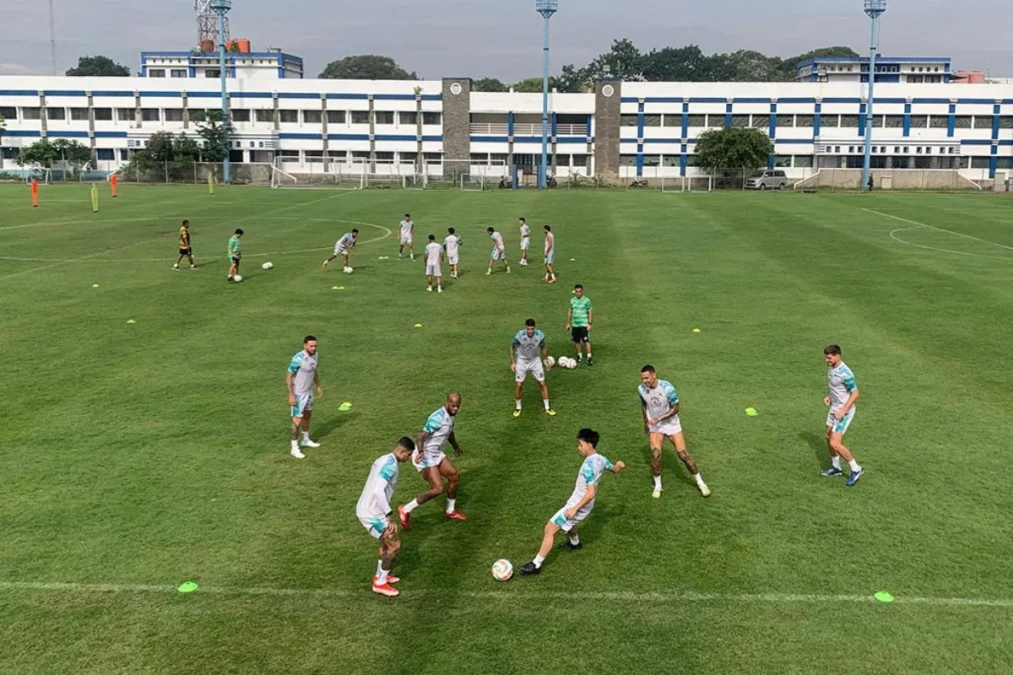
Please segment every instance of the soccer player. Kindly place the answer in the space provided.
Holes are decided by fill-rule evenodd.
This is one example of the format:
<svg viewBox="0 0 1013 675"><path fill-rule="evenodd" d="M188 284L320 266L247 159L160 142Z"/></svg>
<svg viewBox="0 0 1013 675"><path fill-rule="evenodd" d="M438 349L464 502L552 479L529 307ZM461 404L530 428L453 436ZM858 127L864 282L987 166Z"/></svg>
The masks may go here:
<svg viewBox="0 0 1013 675"><path fill-rule="evenodd" d="M467 519L465 515L457 511L455 507L459 481L459 473L442 449L445 443L449 443L458 457L463 452L455 437L454 427L461 403L461 395L454 390L448 393L443 406L430 415L422 431L419 432L416 443L418 447L412 457L413 465L430 485L430 489L407 504L398 507L399 519L405 530L409 529L411 512L422 504L439 496L444 490L443 478L447 479L447 493L448 497L445 513L447 519L462 521Z"/></svg>
<svg viewBox="0 0 1013 675"><path fill-rule="evenodd" d="M659 379L654 366L646 365L641 370L642 384L637 388L641 401L645 432L649 437L652 458L651 463L654 480L654 490L652 495L655 499L660 498L662 490L661 474L663 441L667 437L675 449L679 457L693 476L703 497L708 497L711 493L698 470L694 460L687 450L679 416L679 400L676 390L669 382Z"/></svg>
<svg viewBox="0 0 1013 675"><path fill-rule="evenodd" d="M522 266L528 266L528 251L530 247L530 238L531 230L527 223L525 218L519 218L521 259L519 264Z"/></svg>
<svg viewBox="0 0 1013 675"><path fill-rule="evenodd" d="M414 224L411 219L410 214L406 213L403 220L399 223L399 231L400 235L398 257L399 260L403 259L403 251L406 245L409 249L410 255L410 260L414 262L414 249L413 245L414 233Z"/></svg>
<svg viewBox="0 0 1013 675"><path fill-rule="evenodd" d="M843 474L840 463L842 457L848 462L851 471L845 486L853 487L864 474L864 469L857 463L849 449L843 443L843 437L850 425L856 412L855 404L860 394L853 372L842 360L840 345L829 345L824 350L825 359L828 366L828 395L824 400L825 405L829 406L829 412L826 421L826 438L832 462L831 467L823 472L823 476L832 477Z"/></svg>
<svg viewBox="0 0 1013 675"><path fill-rule="evenodd" d="M432 288L433 278L435 277L437 284L437 289L438 293L442 293L442 277L441 264L443 261L443 249L436 241L435 235L430 234L428 237L428 243L425 249L426 257L427 292L432 292Z"/></svg>
<svg viewBox="0 0 1013 675"><path fill-rule="evenodd" d="M543 280L549 283L556 283L557 280L553 270L554 256L554 236L549 225L545 225L543 229L545 234L544 256L544 260L546 271Z"/></svg>
<svg viewBox="0 0 1013 675"><path fill-rule="evenodd" d="M401 545L396 524L390 521L389 516L393 513L390 502L397 484L399 469L398 464L407 461L415 449L415 443L408 437L402 437L391 453L382 456L373 462L365 485L356 507L356 515L369 534L380 542L380 549L376 572L372 580L372 590L376 593L390 597L398 597L399 591L391 585L401 580L390 573Z"/></svg>
<svg viewBox="0 0 1013 675"><path fill-rule="evenodd" d="M555 534L561 530L568 535L568 540L563 542L561 548L572 551L582 549L576 525L586 519L593 509L601 477L606 469L617 474L626 467L623 461L618 461L613 465L605 456L598 454L596 449L600 439L599 433L585 427L577 433L577 449L584 460L579 471L574 492L564 506L545 524L543 538L538 553L532 561L521 566L518 570L524 575L540 574L542 566L552 547Z"/></svg>
<svg viewBox="0 0 1013 675"><path fill-rule="evenodd" d="M230 267L228 275L228 281L233 281L234 277L238 275L242 255L241 250L241 238L245 232L241 229L236 229L233 236L229 239L228 246L228 257L230 261Z"/></svg>
<svg viewBox="0 0 1013 675"><path fill-rule="evenodd" d="M316 385L316 397L322 397L323 393L317 369L318 358L317 353L317 337L309 335L304 338L303 350L294 355L287 370L285 378L292 418L291 435L291 456L297 459L302 459L306 456L301 452L300 447L319 448L319 444L310 440L309 431L314 401L313 386ZM301 439L298 437L301 428Z"/></svg>
<svg viewBox="0 0 1013 675"><path fill-rule="evenodd" d="M180 271L180 263L184 257L188 257L191 271L197 269L192 251L191 240L189 229L189 220L183 220L182 225L179 231L179 251L177 260L172 269L175 271Z"/></svg>
<svg viewBox="0 0 1013 675"><path fill-rule="evenodd" d="M522 394L523 384L529 372L535 378L541 391L545 412L548 416L556 416L555 412L550 406L549 395L545 381L543 362L546 369L550 369L544 335L541 331L536 329L536 323L534 319L528 319L525 323L525 328L517 333L511 342L510 351L511 369L515 374L515 410L513 414L515 418L520 416L522 411Z"/></svg>
<svg viewBox="0 0 1013 675"><path fill-rule="evenodd" d="M487 231L493 243L493 247L486 275L491 275L493 267L495 262L502 260L506 269L506 273L510 274L510 269L509 262L506 257L505 248L502 235L492 227L488 227Z"/></svg>
<svg viewBox="0 0 1013 675"><path fill-rule="evenodd" d="M578 363L582 361L582 343L586 348L588 367L593 366L591 347L589 336L593 319L593 308L591 300L585 295L582 284L576 284L574 288L574 296L570 300L566 325L566 330L571 332L571 337L575 347Z"/></svg>
<svg viewBox="0 0 1013 675"><path fill-rule="evenodd" d="M323 269L326 270L329 263L339 256L343 256L343 271L346 273L351 273L352 269L349 265L349 252L354 250L357 254L357 238L359 231L354 228L351 232L344 235L336 242L333 254L323 262Z"/></svg>
<svg viewBox="0 0 1013 675"><path fill-rule="evenodd" d="M459 248L461 244L461 238L456 235L455 228L448 228L448 235L444 241L444 248L446 252L447 259L450 265L451 271L450 277L455 279L458 278Z"/></svg>

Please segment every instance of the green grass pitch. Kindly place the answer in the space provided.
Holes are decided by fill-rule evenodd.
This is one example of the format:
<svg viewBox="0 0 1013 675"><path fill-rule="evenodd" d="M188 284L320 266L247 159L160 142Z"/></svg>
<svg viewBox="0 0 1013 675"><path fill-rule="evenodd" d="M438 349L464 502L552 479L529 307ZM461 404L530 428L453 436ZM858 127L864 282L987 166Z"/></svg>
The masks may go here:
<svg viewBox="0 0 1013 675"><path fill-rule="evenodd" d="M1011 673L1013 578L1010 337L1013 333L1013 201L984 195L891 194L855 195L275 191L123 186L92 215L86 186L43 187L41 208L32 209L25 186L0 187L0 618L0 673L70 673ZM353 514L370 464L403 434L414 435L451 387L464 394L459 423L462 523L444 521L441 498L416 510L398 565L402 597L388 600L369 591L377 550ZM595 305L595 367L548 374L555 418L545 417L529 381L523 417L513 420L508 341L529 316L539 321L554 356L572 353L563 324L573 282L582 282ZM602 432L601 452L630 466L623 474L605 476L597 506L582 530L583 552L554 551L540 576L496 583L488 570L502 556L519 565L534 556L544 523L569 496L580 463L574 436L587 424ZM688 444L714 494L704 501L670 449L665 451L665 494L654 501L635 387L645 362L678 387ZM839 342L863 392L848 443L868 472L855 489L822 477L826 374L821 348ZM300 462L289 457L284 370L306 333L317 334L325 396L317 402L313 436L324 445ZM422 262L397 262L394 229L404 211L413 213L420 239L454 225L463 237L462 276L441 295L425 293ZM560 284L542 284L540 265L483 276L490 246L484 227L496 224L516 258L518 215L530 219L539 253L542 223L555 226ZM319 268L335 240L355 225L363 232L354 275ZM170 272L180 219L190 218L200 271ZM226 240L235 227L245 228L243 284L226 284ZM425 486L410 466L403 466L395 500L406 503ZM201 585L195 594L174 591L185 580ZM871 599L878 590L894 594L892 605Z"/></svg>

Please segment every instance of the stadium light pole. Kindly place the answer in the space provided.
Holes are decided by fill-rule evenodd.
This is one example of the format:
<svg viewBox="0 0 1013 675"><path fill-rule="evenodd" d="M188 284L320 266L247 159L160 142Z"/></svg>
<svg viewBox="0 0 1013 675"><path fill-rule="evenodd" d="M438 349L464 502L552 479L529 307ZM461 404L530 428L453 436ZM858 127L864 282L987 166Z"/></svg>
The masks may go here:
<svg viewBox="0 0 1013 675"><path fill-rule="evenodd" d="M226 15L232 6L232 0L212 0L209 7L217 14L219 30L219 49L221 96L221 119L223 138L225 142L225 155L223 159L223 181L229 184L231 176L230 155L231 140L228 135L229 108L227 88L226 49L226 30L225 25Z"/></svg>
<svg viewBox="0 0 1013 675"><path fill-rule="evenodd" d="M544 29L543 42L543 100L542 123L542 145L541 162L538 175L538 189L547 189L548 185L547 175L549 120L549 32L550 18L558 11L559 0L536 0L536 9L543 18Z"/></svg>
<svg viewBox="0 0 1013 675"><path fill-rule="evenodd" d="M869 72L867 102L866 107L864 159L863 168L861 190L865 191L869 189L868 184L870 179L873 119L875 72L879 42L879 19L886 10L887 0L864 0L865 13L872 19Z"/></svg>

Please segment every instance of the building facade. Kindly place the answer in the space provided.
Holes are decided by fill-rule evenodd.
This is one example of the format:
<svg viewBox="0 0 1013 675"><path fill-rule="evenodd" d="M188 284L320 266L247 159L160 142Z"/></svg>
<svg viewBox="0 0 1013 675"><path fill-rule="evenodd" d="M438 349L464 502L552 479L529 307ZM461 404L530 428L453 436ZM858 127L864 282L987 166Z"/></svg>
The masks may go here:
<svg viewBox="0 0 1013 675"><path fill-rule="evenodd" d="M891 57L877 56L875 83L930 84L946 84L951 82L953 75L951 71L951 60L946 57ZM870 61L869 57L814 57L798 63L796 81L802 82L844 83L868 82Z"/></svg>
<svg viewBox="0 0 1013 675"><path fill-rule="evenodd" d="M166 78L175 80L190 79L219 79L221 71L219 54L215 52L204 53L195 51L152 51L140 53L140 76L150 78ZM226 52L226 74L227 78L261 80L302 79L304 75L302 58L275 49L265 52Z"/></svg>

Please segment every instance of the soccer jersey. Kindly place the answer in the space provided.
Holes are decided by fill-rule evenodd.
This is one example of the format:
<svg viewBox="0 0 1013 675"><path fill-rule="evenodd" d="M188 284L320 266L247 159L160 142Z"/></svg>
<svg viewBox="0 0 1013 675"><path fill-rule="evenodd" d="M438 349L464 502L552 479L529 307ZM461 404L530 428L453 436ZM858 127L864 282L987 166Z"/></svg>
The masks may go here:
<svg viewBox="0 0 1013 675"><path fill-rule="evenodd" d="M847 365L842 362L835 368L828 368L828 382L829 396L831 401L830 408L831 412L835 412L844 406L853 391L857 389L857 385L854 374Z"/></svg>
<svg viewBox="0 0 1013 675"><path fill-rule="evenodd" d="M574 296L570 300L570 308L572 312L572 321L571 325L574 327L586 327L589 323L589 312L593 309L591 300L586 296L579 298Z"/></svg>
<svg viewBox="0 0 1013 675"><path fill-rule="evenodd" d="M545 241L545 257L549 258L553 257L554 253L554 235L551 233L547 233Z"/></svg>
<svg viewBox="0 0 1013 675"><path fill-rule="evenodd" d="M593 485L597 486L604 471L613 469L613 465L605 456L595 453L585 459L579 471L574 491L566 503L565 510L577 505L586 495L588 486ZM594 507L593 499L582 508L583 512L588 512Z"/></svg>
<svg viewBox="0 0 1013 675"><path fill-rule="evenodd" d="M536 330L530 337L526 330L522 330L517 333L513 339L512 344L515 350L516 360L528 363L539 361L540 352L544 345L545 340L544 335L541 330Z"/></svg>
<svg viewBox="0 0 1013 675"><path fill-rule="evenodd" d="M520 227L520 234L522 241L529 239L531 232L530 228L526 223Z"/></svg>
<svg viewBox="0 0 1013 675"><path fill-rule="evenodd" d="M453 257L458 255L458 250L461 239L455 235L448 235L444 241L444 246L448 257Z"/></svg>
<svg viewBox="0 0 1013 675"><path fill-rule="evenodd" d="M336 250L345 251L356 244L356 240L355 236L351 233L347 233L341 237L337 243Z"/></svg>
<svg viewBox="0 0 1013 675"><path fill-rule="evenodd" d="M230 239L228 245L228 251L230 257L238 257L241 253L241 239L237 236L233 235Z"/></svg>
<svg viewBox="0 0 1013 675"><path fill-rule="evenodd" d="M448 412L445 407L441 407L430 415L424 427L424 431L429 435L423 445L423 452L430 454L434 454L440 452L442 447L448 440L454 429L456 417Z"/></svg>
<svg viewBox="0 0 1013 675"><path fill-rule="evenodd" d="M680 402L676 391L672 384L664 380L659 380L655 388L648 388L646 384L642 384L637 388L641 399L646 405L648 419L659 419L671 411L673 407Z"/></svg>
<svg viewBox="0 0 1013 675"><path fill-rule="evenodd" d="M304 350L294 355L288 367L288 372L294 375L293 382L293 392L296 396L311 393L317 368L318 356L315 354L311 356Z"/></svg>
<svg viewBox="0 0 1013 675"><path fill-rule="evenodd" d="M500 250L504 249L504 244L502 235L499 232L495 231L490 235L490 237L494 244L494 248Z"/></svg>
<svg viewBox="0 0 1013 675"><path fill-rule="evenodd" d="M441 248L439 244L435 242L431 242L426 247L426 259L427 265L439 265L441 261Z"/></svg>
<svg viewBox="0 0 1013 675"><path fill-rule="evenodd" d="M397 460L393 453L389 453L380 457L373 463L365 485L356 507L356 515L361 519L384 517L392 511L390 502L396 487L399 469Z"/></svg>
<svg viewBox="0 0 1013 675"><path fill-rule="evenodd" d="M400 232L402 239L411 238L414 227L414 223L411 221L406 221L402 220L400 224Z"/></svg>
<svg viewBox="0 0 1013 675"><path fill-rule="evenodd" d="M190 236L188 228L182 226L179 231L179 249L186 249L190 248Z"/></svg>

